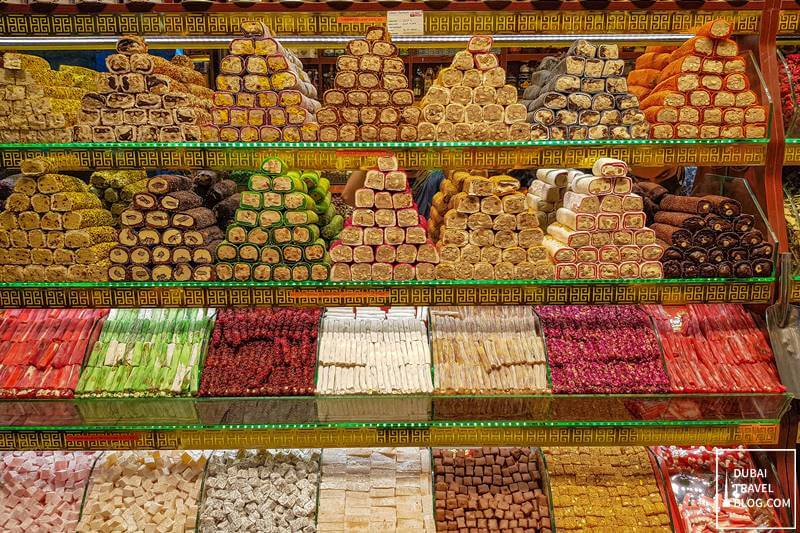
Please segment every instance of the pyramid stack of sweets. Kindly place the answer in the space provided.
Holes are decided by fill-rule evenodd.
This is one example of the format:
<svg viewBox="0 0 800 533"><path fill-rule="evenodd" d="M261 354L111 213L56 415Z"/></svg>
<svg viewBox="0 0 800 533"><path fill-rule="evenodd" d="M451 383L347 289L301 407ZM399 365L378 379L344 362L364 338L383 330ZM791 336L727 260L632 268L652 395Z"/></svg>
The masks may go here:
<svg viewBox="0 0 800 533"><path fill-rule="evenodd" d="M431 229L441 261L436 268L437 279L552 279L553 266L542 244L543 234L537 214L528 208L525 195L520 190L520 183L516 178L501 174L489 178L464 171L457 171L441 183L439 192L434 196L431 211Z"/></svg>
<svg viewBox="0 0 800 533"><path fill-rule="evenodd" d="M405 66L387 30L382 27L368 28L364 39L358 39L348 42L345 54L337 58L334 88L323 93L323 106L317 114L321 141L413 141L417 139L417 126L421 110L412 106L414 99L407 76Z"/></svg>
<svg viewBox="0 0 800 533"><path fill-rule="evenodd" d="M361 281L374 280L385 281L428 280L435 279L435 267L439 260L439 255L433 243L428 237L427 221L420 215L409 186L407 174L398 168L397 158L393 155L378 157L378 168L367 171L364 186L355 192L355 207L336 241L331 244L330 255L333 262L331 273L331 281Z"/></svg>
<svg viewBox="0 0 800 533"><path fill-rule="evenodd" d="M555 522L559 531L644 531L651 533L666 533L672 531L670 516L662 499L647 449L643 447L553 447L543 449L549 474Z"/></svg>
<svg viewBox="0 0 800 533"><path fill-rule="evenodd" d="M431 325L434 366L436 370L436 391L443 394L510 393L516 394L539 393L547 390L547 373L544 341L539 332L538 321L531 307L505 306L490 307L435 307L431 309Z"/></svg>
<svg viewBox="0 0 800 533"><path fill-rule="evenodd" d="M245 37L232 40L228 55L222 59L216 82L217 90L214 95L213 123L216 128L216 138L207 140L257 142L284 142L317 141L319 128L314 115L320 107L316 91L298 58L271 36L269 30L259 22L243 22L242 29Z"/></svg>
<svg viewBox="0 0 800 533"><path fill-rule="evenodd" d="M450 66L442 69L431 87L422 99L422 114L418 128L418 140L439 141L522 141L530 139L531 127L526 120L527 111L523 104L518 103L518 93L516 87L506 84L506 72L500 65L497 57L492 51L492 36L472 36L466 49L456 53Z"/></svg>
<svg viewBox="0 0 800 533"><path fill-rule="evenodd" d="M104 170L94 172L89 179L92 190L103 202L103 207L109 210L117 221L119 215L129 206L135 193L146 191L147 176L145 171L135 170Z"/></svg>
<svg viewBox="0 0 800 533"><path fill-rule="evenodd" d="M269 159L262 166L262 172L250 176L247 189L240 194L240 204L226 230L226 239L216 247L216 276L221 280L294 281L327 280L330 269L326 243L320 237L320 226L331 221L335 214L331 201L330 184L315 171L290 170L280 159Z"/></svg>
<svg viewBox="0 0 800 533"><path fill-rule="evenodd" d="M652 67L639 75L651 84L658 73L657 83L647 98L642 101L642 108L652 126L651 137L655 139L688 138L766 138L768 107L759 104L759 94L752 88L746 69L746 59L740 55L737 43L729 38L732 31L732 25L724 19L715 19L702 26L695 36L670 54L669 64L660 71L645 63L642 67Z"/></svg>
<svg viewBox="0 0 800 533"><path fill-rule="evenodd" d="M75 532L88 533L99 531L139 531L188 532L196 530L197 512L206 462L206 453L193 451L126 451L105 453L94 466L81 511L80 521Z"/></svg>
<svg viewBox="0 0 800 533"><path fill-rule="evenodd" d="M427 312L418 313L414 307L406 308L392 308L392 314L388 315L380 308L359 308L358 316L354 316L351 309L328 308L325 313L319 345L317 387L318 394L403 394L430 393L433 389L431 374L431 357L426 328Z"/></svg>
<svg viewBox="0 0 800 533"><path fill-rule="evenodd" d="M81 98L97 81L88 73L97 74L92 71L71 67L62 67L65 71L53 71L47 61L39 57L23 54L5 53L0 56L0 93L3 97L0 101L0 142L29 142L33 143L68 142L72 141L72 127L76 122Z"/></svg>
<svg viewBox="0 0 800 533"><path fill-rule="evenodd" d="M531 139L542 139L647 139L649 134L649 126L636 96L629 93L624 75L625 61L620 59L617 44L594 44L584 40L577 40L557 64L548 63L550 70L542 69L535 74L534 80L540 84L528 86L522 97L527 101L528 120L532 125Z"/></svg>
<svg viewBox="0 0 800 533"><path fill-rule="evenodd" d="M141 37L128 35L120 38L115 53L106 58L107 72L100 75L97 91L84 95L77 125L74 129L74 141L79 142L175 142L204 140L202 126L210 123L211 92L203 75L193 69L192 61L184 56L177 56L171 61L147 53L147 45Z"/></svg>
<svg viewBox="0 0 800 533"><path fill-rule="evenodd" d="M654 88L658 85L661 72L669 65L671 54L678 48L673 46L647 46L643 54L636 58L635 62L634 69L630 71L627 78L628 88L629 92L636 95L642 103L652 92Z"/></svg>
<svg viewBox="0 0 800 533"><path fill-rule="evenodd" d="M68 309L11 309L0 315L0 398L52 398L71 397L77 384L85 354L92 341L92 334L96 326L103 323L108 310Z"/></svg>
<svg viewBox="0 0 800 533"><path fill-rule="evenodd" d="M432 533L436 531L433 515L433 499L431 489L431 456L428 448L329 448L322 451L317 531L324 532L372 533L378 531Z"/></svg>
<svg viewBox="0 0 800 533"><path fill-rule="evenodd" d="M101 199L89 191L89 186L78 178L55 173L60 165L52 159L43 158L23 162L23 173L30 169L29 174L19 178L0 215L0 279L7 281L101 281L107 280L109 251L114 245L116 234L111 213L102 207Z"/></svg>
<svg viewBox="0 0 800 533"><path fill-rule="evenodd" d="M213 279L214 252L223 235L212 210L203 206L203 199L193 191L192 178L180 175L159 175L148 179L145 191L135 193L131 205L119 215L121 227L117 245L111 250L110 261L114 264L109 268L108 277L114 281L130 280L135 281L183 281L194 280L205 281Z"/></svg>
<svg viewBox="0 0 800 533"><path fill-rule="evenodd" d="M86 484L99 453L91 452L32 451L18 452L5 451L0 456L0 476L4 480L0 490L0 528L7 532L29 531L33 532L76 531Z"/></svg>
<svg viewBox="0 0 800 533"><path fill-rule="evenodd" d="M549 224L543 244L555 264L556 279L658 279L664 277L660 260L664 247L656 242L656 233L645 226L646 221L642 197L632 192L632 180L627 176L628 168L625 162L611 158L600 158L592 167L591 174L571 169L549 170L540 173L541 181L534 182L535 187L530 190L544 201L556 200L561 186L569 189L563 198L563 206L556 211L556 222Z"/></svg>
<svg viewBox="0 0 800 533"><path fill-rule="evenodd" d="M79 397L97 397L188 396L197 394L200 371L199 367L213 325L214 309L112 309L109 314L87 360L75 393Z"/></svg>
<svg viewBox="0 0 800 533"><path fill-rule="evenodd" d="M650 226L665 247L661 260L665 278L728 277L742 278L768 276L772 272L774 245L766 240L764 233L756 227L755 215L743 212L741 203L734 199L719 195L687 196L672 195L663 187L654 183L641 181L635 185L646 199L648 206L653 212L653 221Z"/></svg>

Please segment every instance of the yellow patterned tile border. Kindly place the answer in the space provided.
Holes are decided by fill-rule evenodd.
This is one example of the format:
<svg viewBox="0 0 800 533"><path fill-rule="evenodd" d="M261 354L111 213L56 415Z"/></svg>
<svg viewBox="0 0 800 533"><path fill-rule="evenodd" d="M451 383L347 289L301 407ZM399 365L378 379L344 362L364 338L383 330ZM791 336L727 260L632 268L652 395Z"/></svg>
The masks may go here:
<svg viewBox="0 0 800 533"><path fill-rule="evenodd" d="M490 305L662 303L673 305L691 303L770 303L774 284L770 282L685 283L664 281L644 284L607 284L455 285L364 287L333 286L329 287L211 286L116 288L107 286L95 288L0 287L0 308L45 307L96 308L101 307L133 308L156 307L286 306L389 305Z"/></svg>
<svg viewBox="0 0 800 533"><path fill-rule="evenodd" d="M800 143L792 142L788 142L785 144L784 157L784 164L789 165L800 165ZM797 30L795 31L800 32L800 26L796 26ZM800 11L798 11L797 14L800 15Z"/></svg>
<svg viewBox="0 0 800 533"><path fill-rule="evenodd" d="M402 148L393 149L403 167L409 169L445 168L501 169L532 167L590 167L599 157L612 157L624 160L633 166L657 167L683 164L718 166L722 165L763 166L767 143L707 144L697 141L691 144L639 144L532 146ZM79 168L65 170L141 168L150 169L175 169L202 168L234 170L258 168L261 162L270 157L279 157L295 168L326 170L350 170L366 166L374 166L377 155L376 150L296 149L248 147L218 148L167 147L151 148L86 148L44 150L0 148L0 167L19 167L23 160L47 154L55 155L70 154L76 156Z"/></svg>
<svg viewBox="0 0 800 533"><path fill-rule="evenodd" d="M369 23L340 21L339 13L279 12L242 12L200 14L188 13L57 14L53 15L8 14L0 15L0 35L9 36L62 35L77 36L116 35L126 33L145 35L190 35L205 36L238 34L242 20L262 20L279 35L362 35ZM760 29L761 10L682 10L659 11L639 10L598 11L568 10L553 11L447 12L425 12L425 35L512 34L516 33L543 34L568 33L688 33L691 29L717 17L723 17L731 21L737 34L755 34ZM347 20L357 19L361 15L374 17L376 13L347 12ZM794 12L784 12L787 26L791 27Z"/></svg>
<svg viewBox="0 0 800 533"><path fill-rule="evenodd" d="M782 10L780 12L778 24L778 35L797 35L800 31L800 10Z"/></svg>
<svg viewBox="0 0 800 533"><path fill-rule="evenodd" d="M352 447L415 446L449 447L454 446L566 446L571 445L594 446L627 445L761 445L778 444L779 424L750 424L722 426L660 426L534 427L418 427L385 429L377 428L254 429L123 431L78 433L63 431L12 431L0 432L0 450L87 450L130 449L217 449L262 448Z"/></svg>
<svg viewBox="0 0 800 533"><path fill-rule="evenodd" d="M794 278L790 280L790 288L789 297L790 303L800 303L800 279L794 279Z"/></svg>

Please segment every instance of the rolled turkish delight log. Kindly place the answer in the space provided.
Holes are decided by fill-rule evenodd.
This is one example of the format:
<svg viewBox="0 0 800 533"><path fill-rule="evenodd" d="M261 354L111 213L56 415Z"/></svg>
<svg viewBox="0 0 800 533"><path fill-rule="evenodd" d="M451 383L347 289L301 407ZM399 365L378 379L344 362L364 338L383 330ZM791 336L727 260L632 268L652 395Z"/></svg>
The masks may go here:
<svg viewBox="0 0 800 533"><path fill-rule="evenodd" d="M147 187L148 191L154 194L159 195L181 190L191 190L192 184L190 177L178 175L160 175L152 178L147 183Z"/></svg>
<svg viewBox="0 0 800 533"><path fill-rule="evenodd" d="M210 209L203 207L197 207L183 212L174 214L172 218L172 225L177 228L194 229L201 229L216 224L216 218Z"/></svg>
<svg viewBox="0 0 800 533"><path fill-rule="evenodd" d="M713 205L710 201L702 197L688 196L680 196L668 194L663 196L660 202L660 206L662 210L677 211L694 214L707 214L712 211Z"/></svg>
<svg viewBox="0 0 800 533"><path fill-rule="evenodd" d="M692 242L692 232L686 229L661 223L653 223L650 227L655 233L656 237L670 245L685 249L690 247Z"/></svg>
<svg viewBox="0 0 800 533"><path fill-rule="evenodd" d="M597 224L596 218L594 214L578 213L572 211L566 208L559 208L556 213L556 218L557 222L574 230L583 231L589 231L594 230Z"/></svg>
<svg viewBox="0 0 800 533"><path fill-rule="evenodd" d="M707 195L701 198L711 203L712 211L717 214L724 217L731 218L739 216L741 213L741 206L739 202L733 199L727 197L716 195Z"/></svg>
<svg viewBox="0 0 800 533"><path fill-rule="evenodd" d="M774 247L772 244L768 243L759 244L750 246L748 254L750 259L767 259L773 257Z"/></svg>
<svg viewBox="0 0 800 533"><path fill-rule="evenodd" d="M591 242L589 233L584 231L577 231L559 223L548 225L547 233L551 236L565 244L572 247L588 246Z"/></svg>
<svg viewBox="0 0 800 533"><path fill-rule="evenodd" d="M698 230L693 233L692 241L693 245L708 248L714 245L714 244L717 239L716 233L713 230L706 228Z"/></svg>
<svg viewBox="0 0 800 533"><path fill-rule="evenodd" d="M706 226L705 222L703 218L694 214L668 211L660 211L654 214L654 218L655 222L688 229L689 231L694 232Z"/></svg>

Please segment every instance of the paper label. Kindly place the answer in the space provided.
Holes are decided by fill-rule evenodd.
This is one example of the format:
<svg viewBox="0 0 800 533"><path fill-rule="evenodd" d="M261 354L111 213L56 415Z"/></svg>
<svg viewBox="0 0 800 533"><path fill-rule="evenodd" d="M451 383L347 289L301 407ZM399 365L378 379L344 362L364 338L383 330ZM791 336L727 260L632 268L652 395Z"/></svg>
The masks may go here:
<svg viewBox="0 0 800 533"><path fill-rule="evenodd" d="M424 12L421 10L405 10L401 11L391 11L387 12L387 28L390 34L395 35L417 36L424 35Z"/></svg>

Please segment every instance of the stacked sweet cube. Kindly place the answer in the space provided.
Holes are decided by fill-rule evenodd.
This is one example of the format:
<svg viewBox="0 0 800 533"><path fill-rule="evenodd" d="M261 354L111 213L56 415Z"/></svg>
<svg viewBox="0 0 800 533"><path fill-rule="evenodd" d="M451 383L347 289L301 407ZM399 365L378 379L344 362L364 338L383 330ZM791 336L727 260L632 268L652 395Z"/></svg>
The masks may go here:
<svg viewBox="0 0 800 533"><path fill-rule="evenodd" d="M117 52L106 58L107 73L101 75L97 90L83 96L78 122L74 129L74 139L78 142L178 142L203 140L203 126L210 123L210 93L203 75L192 68L191 61L182 56L177 56L171 61L149 54L147 45L141 37L129 35L120 38L116 48Z"/></svg>
<svg viewBox="0 0 800 533"><path fill-rule="evenodd" d="M94 72L87 69L73 72L77 67L62 67L63 71L52 71L47 61L35 56L12 53L0 54L0 138L1 142L31 142L36 143L59 142L70 142L72 138L71 128L75 123L80 105L79 100L86 91L86 87L91 88L95 85Z"/></svg>
<svg viewBox="0 0 800 533"><path fill-rule="evenodd" d="M23 162L23 173L28 172L17 180L13 192L6 201L5 208L0 214L0 279L7 281L103 281L107 279L109 251L114 245L116 234L111 213L103 207L99 198L89 191L88 185L76 177L56 173L59 163L43 158Z"/></svg>
<svg viewBox="0 0 800 533"><path fill-rule="evenodd" d="M323 106L316 115L320 125L320 141L339 141L413 141L417 139L417 125L421 111L413 106L414 95L410 88L405 66L385 27L368 28L364 39L356 39L349 42L345 54L337 57L334 87L323 94Z"/></svg>
<svg viewBox="0 0 800 533"><path fill-rule="evenodd" d="M522 96L527 104L528 120L532 124L531 139L577 140L590 139L648 139L649 127L644 114L640 109L638 98L628 92L627 82L623 74L625 63L619 56L618 46L614 44L594 44L584 40L578 40L571 46L566 55L559 62L547 61L546 67L553 67L548 70L543 69L535 73L533 79L536 83L528 87Z"/></svg>
<svg viewBox="0 0 800 533"><path fill-rule="evenodd" d="M355 209L348 219L337 240L331 244L330 253L332 262L331 281L355 281L378 280L385 281L430 280L435 278L435 266L439 260L439 255L433 243L428 239L427 222L420 215L411 193L406 173L398 169L397 158L391 155L378 158L378 168L367 172L364 184L355 194Z"/></svg>
<svg viewBox="0 0 800 533"><path fill-rule="evenodd" d="M69 528L80 533L103 531L182 532L195 531L197 526L197 513L207 458L206 452L161 450L163 451L113 451L105 453L94 466L85 495L77 528Z"/></svg>
<svg viewBox="0 0 800 533"><path fill-rule="evenodd" d="M222 59L216 82L217 90L214 96L213 122L216 127L215 140L231 142L237 141L252 142L293 142L317 140L319 127L314 114L320 107L316 91L298 58L271 36L269 30L259 22L243 22L242 27L245 37L235 39L231 42L228 55Z"/></svg>
<svg viewBox="0 0 800 533"><path fill-rule="evenodd" d="M544 235L537 214L528 207L526 197L520 190L520 181L508 175L499 175L489 178L459 170L441 183L440 190L434 197L431 212L431 228L441 260L436 269L437 279L547 279L553 277L553 266L545 249L541 246Z"/></svg>
<svg viewBox="0 0 800 533"><path fill-rule="evenodd" d="M422 114L418 128L418 140L435 141L522 141L530 139L531 126L526 122L527 110L523 104L518 103L517 88L506 83L506 72L499 64L498 58L491 50L493 42L491 36L472 36L466 49L456 53L450 66L441 70L437 78L422 100Z"/></svg>
<svg viewBox="0 0 800 533"><path fill-rule="evenodd" d="M58 451L36 452L31 451L19 452L0 452L0 477L3 481L0 485L0 530L7 532L18 532L27 531L31 533L65 531L75 531L80 515L82 502L87 482L98 454L93 452L62 452Z"/></svg>
<svg viewBox="0 0 800 533"><path fill-rule="evenodd" d="M326 243L320 236L320 225L330 223L335 215L329 190L329 182L315 171L303 171L288 169L280 159L268 159L262 166L262 172L250 176L247 190L240 193L240 203L226 231L226 238L216 249L216 276L221 280L293 281L326 280L329 274L329 263Z"/></svg>
<svg viewBox="0 0 800 533"><path fill-rule="evenodd" d="M555 264L555 279L576 279L661 278L664 274L659 260L663 252L662 246L656 243L655 231L645 227L646 220L642 197L632 193L632 179L627 177L628 167L623 161L602 157L594 163L591 174L571 169L549 170L543 169L538 172L543 184L532 188L536 195L545 200L558 196L558 188L566 186L568 190L563 198L563 206L556 211L556 222L548 225L543 244Z"/></svg>

